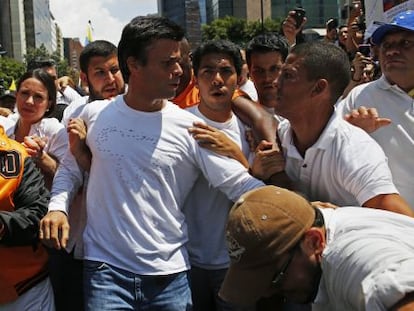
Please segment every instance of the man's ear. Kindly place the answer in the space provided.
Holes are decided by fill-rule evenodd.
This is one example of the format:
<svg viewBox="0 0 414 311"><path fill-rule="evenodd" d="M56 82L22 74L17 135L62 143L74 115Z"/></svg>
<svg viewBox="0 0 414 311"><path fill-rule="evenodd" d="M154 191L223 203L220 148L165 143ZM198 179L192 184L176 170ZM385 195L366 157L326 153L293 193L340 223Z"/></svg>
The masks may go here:
<svg viewBox="0 0 414 311"><path fill-rule="evenodd" d="M247 80L247 77L246 79L242 76L244 75L239 74L241 75L238 75L237 80L237 86L240 87L244 81L244 84Z"/></svg>
<svg viewBox="0 0 414 311"><path fill-rule="evenodd" d="M87 75L83 72L81 70L80 74L80 78L84 85L89 86L88 79L87 80Z"/></svg>
<svg viewBox="0 0 414 311"><path fill-rule="evenodd" d="M194 86L199 89L199 85L197 76L195 74L194 76Z"/></svg>
<svg viewBox="0 0 414 311"><path fill-rule="evenodd" d="M305 232L302 244L302 249L305 254L309 256L315 255L316 257L320 257L325 247L325 232L323 228L313 227L312 227Z"/></svg>
<svg viewBox="0 0 414 311"><path fill-rule="evenodd" d="M319 95L325 91L326 91L328 87L328 83L326 79L319 79L315 84L312 90L312 95Z"/></svg>

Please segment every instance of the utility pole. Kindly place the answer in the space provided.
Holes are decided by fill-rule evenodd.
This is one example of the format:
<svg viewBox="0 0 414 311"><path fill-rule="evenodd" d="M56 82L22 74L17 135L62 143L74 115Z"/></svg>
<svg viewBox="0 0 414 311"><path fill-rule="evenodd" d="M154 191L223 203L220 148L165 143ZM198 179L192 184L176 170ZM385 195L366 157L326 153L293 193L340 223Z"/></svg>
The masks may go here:
<svg viewBox="0 0 414 311"><path fill-rule="evenodd" d="M264 9L263 0L261 0L261 23L262 33L264 33Z"/></svg>

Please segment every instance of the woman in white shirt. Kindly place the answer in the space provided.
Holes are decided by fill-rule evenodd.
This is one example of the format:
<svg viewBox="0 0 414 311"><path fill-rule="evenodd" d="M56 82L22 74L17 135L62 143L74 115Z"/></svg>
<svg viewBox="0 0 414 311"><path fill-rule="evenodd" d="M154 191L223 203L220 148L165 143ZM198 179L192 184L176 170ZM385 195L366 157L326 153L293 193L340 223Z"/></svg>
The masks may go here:
<svg viewBox="0 0 414 311"><path fill-rule="evenodd" d="M53 111L56 106L56 86L53 77L41 69L34 69L36 70L26 72L20 79L17 85L16 100L16 106L19 116L14 126L7 130L8 136L23 144L31 157L35 158L37 166L42 172L45 178L46 186L50 189L52 184L53 178L60 161L63 157L68 145L68 137L64 128L56 118L47 118Z"/></svg>

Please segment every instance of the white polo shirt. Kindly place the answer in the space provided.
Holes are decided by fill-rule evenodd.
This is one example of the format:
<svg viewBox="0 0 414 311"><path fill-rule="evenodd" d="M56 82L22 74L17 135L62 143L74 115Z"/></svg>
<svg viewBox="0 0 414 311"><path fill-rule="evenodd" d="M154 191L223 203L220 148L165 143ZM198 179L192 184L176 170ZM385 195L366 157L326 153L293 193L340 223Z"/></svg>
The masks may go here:
<svg viewBox="0 0 414 311"><path fill-rule="evenodd" d="M316 311L347 311L351 310L366 311L384 311L388 310L407 294L414 291L414 275L413 271L414 261L414 218L387 211L367 208L346 207L335 209L320 209L324 217L326 232L326 245L322 255L322 275L317 296L312 307Z"/></svg>
<svg viewBox="0 0 414 311"><path fill-rule="evenodd" d="M369 135L381 146L389 160L389 166L393 176L395 185L403 197L414 208L414 144L414 99L396 85L391 85L383 75L380 79L354 88L345 99L338 103L338 111L343 115L360 106L377 108L380 117L392 119L392 124L381 128Z"/></svg>
<svg viewBox="0 0 414 311"><path fill-rule="evenodd" d="M286 172L302 193L307 196L310 201L322 201L334 203L339 206L350 205L361 205L368 200L380 194L399 193L392 181L391 173L388 167L386 157L380 146L366 133L362 130L349 124L335 111L317 142L306 151L304 159L299 153L293 143L291 128L288 119L279 124L279 133L286 160Z"/></svg>

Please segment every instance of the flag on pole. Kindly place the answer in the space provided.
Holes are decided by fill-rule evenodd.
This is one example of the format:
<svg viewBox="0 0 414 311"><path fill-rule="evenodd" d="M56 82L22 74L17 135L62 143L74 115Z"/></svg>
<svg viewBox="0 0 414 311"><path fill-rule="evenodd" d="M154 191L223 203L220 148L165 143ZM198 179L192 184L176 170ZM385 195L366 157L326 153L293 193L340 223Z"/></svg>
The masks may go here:
<svg viewBox="0 0 414 311"><path fill-rule="evenodd" d="M14 78L13 79L9 88L9 91L15 92L16 90L16 84Z"/></svg>
<svg viewBox="0 0 414 311"><path fill-rule="evenodd" d="M85 46L94 41L93 40L92 34L93 30L92 25L90 19L88 22L86 34L85 41Z"/></svg>

